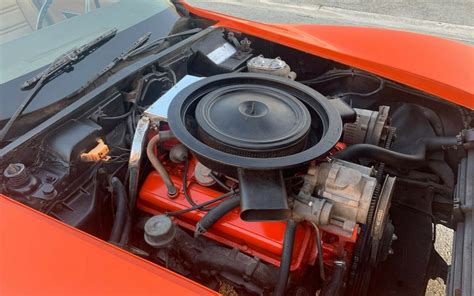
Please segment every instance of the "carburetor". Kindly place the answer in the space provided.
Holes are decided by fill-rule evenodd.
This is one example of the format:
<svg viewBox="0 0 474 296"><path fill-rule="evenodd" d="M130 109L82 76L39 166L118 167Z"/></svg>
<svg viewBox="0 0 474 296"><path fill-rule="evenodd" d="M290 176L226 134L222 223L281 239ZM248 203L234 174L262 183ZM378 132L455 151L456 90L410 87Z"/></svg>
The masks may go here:
<svg viewBox="0 0 474 296"><path fill-rule="evenodd" d="M310 166L307 173L304 177L304 183L297 196L294 202L293 209L293 215L295 219L313 222L319 225L325 225L330 224L338 226L347 231L352 231L356 223L367 224L367 218L372 198L376 190L377 185L377 181L375 177L375 169L340 160L332 160L332 161ZM393 186L382 186L382 193L389 198L393 190ZM393 184L393 182L385 182L389 184Z"/></svg>

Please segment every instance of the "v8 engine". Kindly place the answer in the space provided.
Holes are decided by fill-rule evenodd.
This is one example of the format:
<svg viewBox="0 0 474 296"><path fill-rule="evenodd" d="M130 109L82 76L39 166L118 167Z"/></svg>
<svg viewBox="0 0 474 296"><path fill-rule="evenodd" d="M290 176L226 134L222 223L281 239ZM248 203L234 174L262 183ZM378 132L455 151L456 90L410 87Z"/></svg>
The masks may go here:
<svg viewBox="0 0 474 296"><path fill-rule="evenodd" d="M382 174L374 166L364 166L338 159L338 152L347 146L338 141L343 130L343 119L336 108L341 108L315 91L288 79L258 74L226 74L203 79L185 79L176 86L181 91L171 92L146 111L151 119L160 117L156 110L167 101L171 102L166 117L161 113L161 121L151 123L154 132L147 151L156 170L147 176L139 194L138 208L153 216L144 225L144 240L155 249L156 259L171 268L216 283L223 281L231 282L236 289L263 295L282 285L290 278L289 286L294 287L306 277L297 277L309 269L314 269L324 278L331 276L332 280L327 286L327 293L341 286L341 277L332 274L346 274L351 268L352 258L357 255L362 235L373 233L369 242L375 251L371 258L374 262L383 260L390 252L391 241L395 236L387 213L395 182L393 177L381 178ZM375 141L382 142L382 135L390 133L386 117L364 128L346 124L347 129L359 128L357 136L365 138L365 134L377 133ZM347 117L360 118L365 114L363 109L360 116L355 111ZM279 268L286 268L286 275L279 272ZM378 112L374 112L373 117L378 119Z"/></svg>

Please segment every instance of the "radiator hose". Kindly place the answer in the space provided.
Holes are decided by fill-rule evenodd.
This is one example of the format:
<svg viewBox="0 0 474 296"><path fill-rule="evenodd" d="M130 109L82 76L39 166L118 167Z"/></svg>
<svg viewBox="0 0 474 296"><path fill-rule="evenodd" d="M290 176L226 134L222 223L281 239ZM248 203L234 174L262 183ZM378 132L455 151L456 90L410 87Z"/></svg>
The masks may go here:
<svg viewBox="0 0 474 296"><path fill-rule="evenodd" d="M297 223L293 220L288 220L286 227L284 240L282 253L277 283L273 292L273 296L281 296L285 295L287 284L289 277L290 270L293 250L293 246L295 237Z"/></svg>
<svg viewBox="0 0 474 296"><path fill-rule="evenodd" d="M125 223L127 219L128 208L127 203L128 202L127 197L127 193L125 188L123 184L116 176L111 179L111 185L115 196L116 210L115 216L110 237L108 242L115 243L119 243Z"/></svg>
<svg viewBox="0 0 474 296"><path fill-rule="evenodd" d="M422 138L418 140L416 144L417 150L414 154L406 154L394 151L370 144L356 144L348 147L338 152L334 156L334 158L350 161L359 158L368 158L378 162L382 162L393 167L401 167L409 169L420 167L426 163L426 153L429 151L434 151L448 148L459 145L458 139L455 137L433 137L431 138Z"/></svg>

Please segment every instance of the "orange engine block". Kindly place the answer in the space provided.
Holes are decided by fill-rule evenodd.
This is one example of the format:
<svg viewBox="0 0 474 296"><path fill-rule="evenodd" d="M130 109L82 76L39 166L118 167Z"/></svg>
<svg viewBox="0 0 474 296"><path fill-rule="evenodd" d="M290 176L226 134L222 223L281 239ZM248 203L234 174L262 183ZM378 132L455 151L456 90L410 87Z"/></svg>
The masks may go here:
<svg viewBox="0 0 474 296"><path fill-rule="evenodd" d="M226 215L203 235L208 238L233 248L237 248L242 252L260 259L276 266L280 266L280 257L282 252L286 222L247 222L240 219L238 207ZM185 209L191 207L181 190L176 198L172 199L167 196L167 189L161 178L156 172L152 172L147 177L140 191L137 206L141 210L153 215ZM314 230L310 224L300 223L297 228L292 257L291 271L302 271L308 265L313 265L317 257ZM321 227L323 242L324 261L328 263L326 265L330 270L334 258L345 258L350 261L358 229L356 228L351 236L347 236L337 233L334 229ZM188 172L188 194L199 204L224 194L212 187L205 187L198 184L193 180L193 172L196 161L192 159ZM205 212L197 210L173 218L177 224L194 232L196 223L204 216ZM183 165L164 160L163 162L176 186L182 189L182 176L184 169Z"/></svg>

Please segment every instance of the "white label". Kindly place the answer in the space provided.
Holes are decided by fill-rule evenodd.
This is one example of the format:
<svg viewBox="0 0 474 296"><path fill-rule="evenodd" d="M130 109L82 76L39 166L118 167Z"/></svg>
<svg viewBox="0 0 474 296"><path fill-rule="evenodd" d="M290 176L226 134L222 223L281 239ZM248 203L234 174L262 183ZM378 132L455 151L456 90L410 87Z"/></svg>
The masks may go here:
<svg viewBox="0 0 474 296"><path fill-rule="evenodd" d="M207 55L208 58L216 64L221 64L234 54L236 53L236 49L230 44L226 43L221 46L217 48Z"/></svg>

